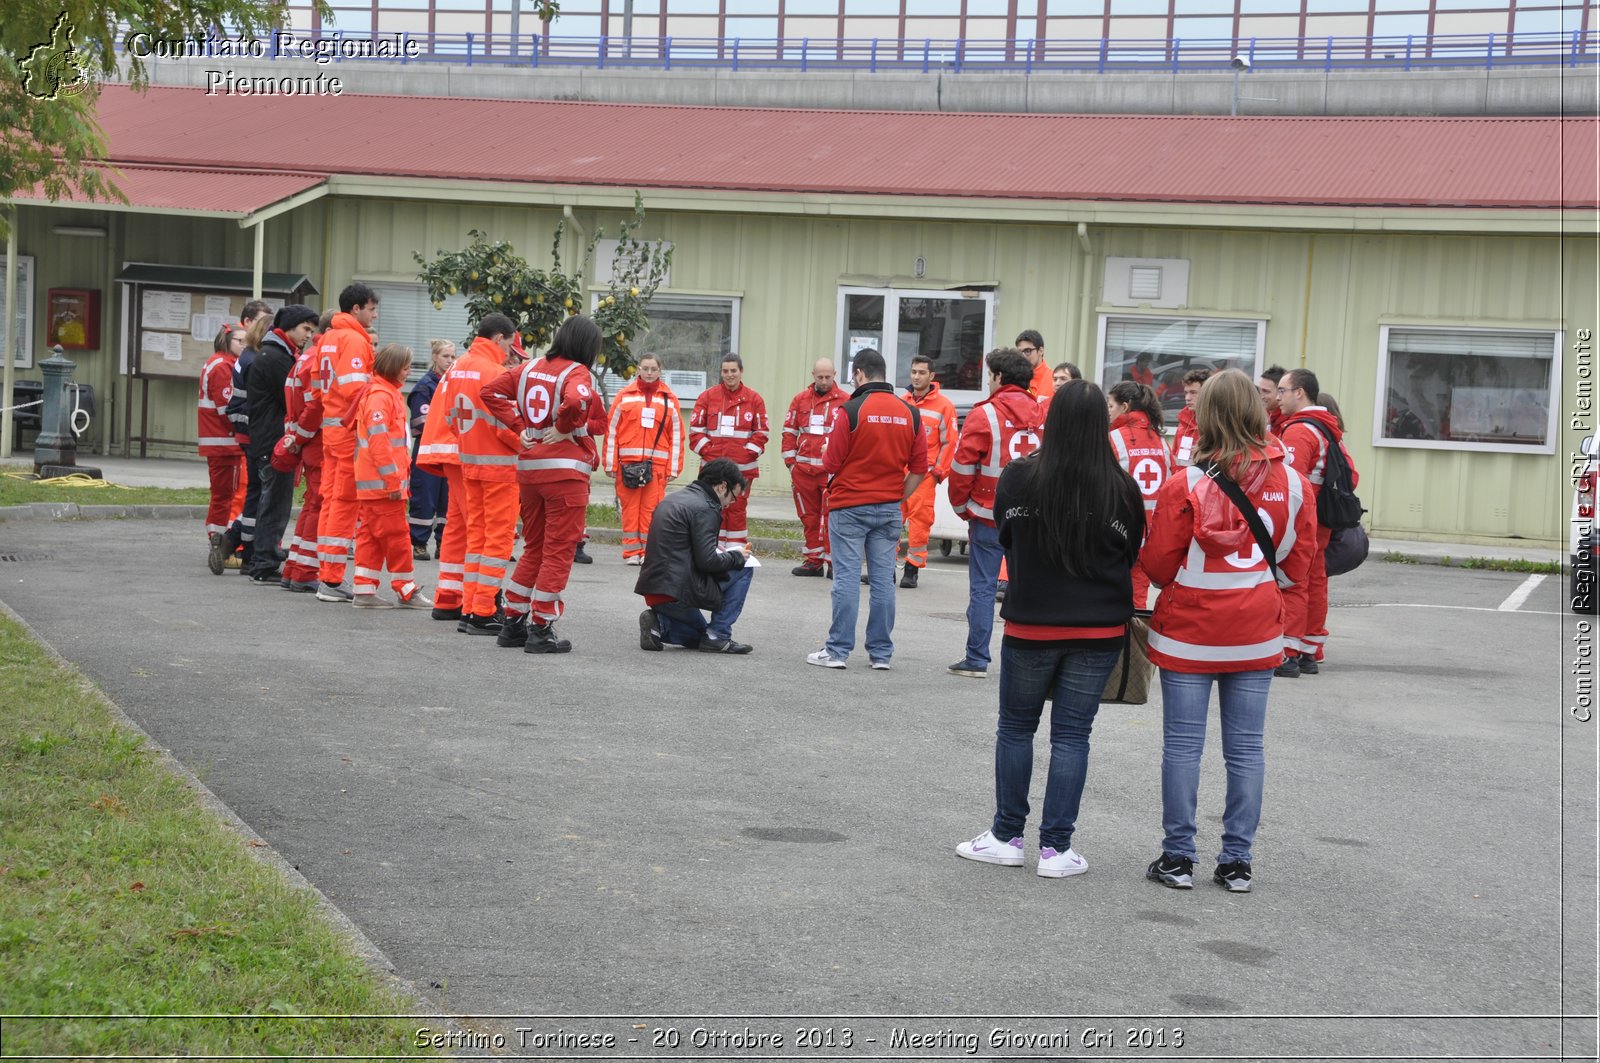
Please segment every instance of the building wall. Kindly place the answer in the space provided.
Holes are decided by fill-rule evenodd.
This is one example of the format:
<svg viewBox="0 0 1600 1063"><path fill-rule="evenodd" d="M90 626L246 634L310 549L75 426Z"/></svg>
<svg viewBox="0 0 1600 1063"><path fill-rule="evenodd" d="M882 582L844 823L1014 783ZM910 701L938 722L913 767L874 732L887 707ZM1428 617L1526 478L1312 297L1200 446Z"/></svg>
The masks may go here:
<svg viewBox="0 0 1600 1063"><path fill-rule="evenodd" d="M1373 531L1421 537L1516 537L1563 543L1570 493L1565 455L1581 433L1565 427L1554 456L1374 447L1380 325L1388 323L1565 327L1569 348L1558 400L1568 409L1575 377L1570 342L1576 328L1594 328L1595 242L1549 238L1092 228L1093 272L1087 276L1075 226L654 212L640 236L673 242L672 291L739 295L743 302L737 348L747 362L746 381L765 397L776 422L819 356L839 357L839 285L995 286L994 341L1004 344L1026 327L1044 332L1049 360L1076 360L1094 380L1100 367L1094 344L1098 314L1219 315L1266 319L1264 364L1311 367L1341 401ZM269 223L266 269L308 272L330 302L348 280L414 282L413 250L428 255L465 244L470 227L507 239L534 263L545 264L558 210L329 198ZM22 208L21 252L38 257L37 314L49 287L101 287L107 291L103 351L79 357L79 376L120 401L115 419L118 443L127 431L122 406L128 383L116 372L120 312L107 259L248 268L251 237L234 223L125 215L110 218L107 241L51 237L51 224L92 224L85 213ZM1157 311L1104 305L1101 287L1106 256L1188 260L1187 306ZM193 438L193 391L186 382L153 382L149 435ZM765 458L758 490L782 490L788 484L774 444ZM583 225L614 228L621 215L579 211ZM427 338L383 334L383 338L424 345ZM911 281L919 257L926 277Z"/></svg>

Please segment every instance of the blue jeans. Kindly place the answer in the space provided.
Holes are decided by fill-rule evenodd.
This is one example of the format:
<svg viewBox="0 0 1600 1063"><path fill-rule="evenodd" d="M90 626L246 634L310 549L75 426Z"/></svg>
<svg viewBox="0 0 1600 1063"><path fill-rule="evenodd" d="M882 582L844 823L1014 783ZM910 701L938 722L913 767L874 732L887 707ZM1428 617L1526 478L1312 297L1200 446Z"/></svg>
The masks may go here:
<svg viewBox="0 0 1600 1063"><path fill-rule="evenodd" d="M859 575L864 553L871 590L865 647L872 662L891 660L894 648L891 636L895 619L895 556L902 519L899 502L884 502L830 510L827 520L834 577L831 590L832 620L824 650L835 660L846 661L854 646L860 599Z"/></svg>
<svg viewBox="0 0 1600 1063"><path fill-rule="evenodd" d="M1032 771L1034 738L1047 696L1053 695L1050 730L1051 754L1040 827L1040 846L1064 851L1070 848L1087 772L1089 737L1107 678L1119 655L1119 650L1104 651L1022 647L1003 642L1001 650L998 721L995 752L996 811L991 832L1003 841L1022 836L1029 809L1028 792Z"/></svg>
<svg viewBox="0 0 1600 1063"><path fill-rule="evenodd" d="M994 621L995 599L999 569L1004 556L995 528L975 520L968 524L969 605L967 611L968 633L964 664L986 669L991 660L990 645Z"/></svg>
<svg viewBox="0 0 1600 1063"><path fill-rule="evenodd" d="M1182 673L1161 669L1164 730L1161 772L1165 853L1195 858L1196 811L1211 685L1214 680L1219 690L1221 735L1227 779L1220 863L1251 860L1251 846L1259 823L1265 770L1264 731L1272 670L1209 674Z"/></svg>
<svg viewBox="0 0 1600 1063"><path fill-rule="evenodd" d="M722 604L712 613L708 623L700 610L689 603L673 602L657 606L653 610L662 641L667 644L691 647L697 646L704 637L722 641L731 638L733 625L741 614L753 574L754 568L742 568L718 575L723 595Z"/></svg>

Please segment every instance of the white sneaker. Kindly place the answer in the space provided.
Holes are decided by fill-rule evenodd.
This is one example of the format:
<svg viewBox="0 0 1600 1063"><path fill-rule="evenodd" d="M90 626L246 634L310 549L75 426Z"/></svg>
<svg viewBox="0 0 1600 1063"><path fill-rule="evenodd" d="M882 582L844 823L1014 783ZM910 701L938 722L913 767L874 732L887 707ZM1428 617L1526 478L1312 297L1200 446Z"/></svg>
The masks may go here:
<svg viewBox="0 0 1600 1063"><path fill-rule="evenodd" d="M642 566L644 557L635 555L624 559L624 564L628 566Z"/></svg>
<svg viewBox="0 0 1600 1063"><path fill-rule="evenodd" d="M959 857L975 861L1010 866L1021 866L1024 861L1023 839L1018 837L1006 842L1000 840L987 830L970 841L958 844L955 851Z"/></svg>
<svg viewBox="0 0 1600 1063"><path fill-rule="evenodd" d="M1071 848L1063 852L1059 852L1049 846L1040 849L1037 872L1040 877L1055 878L1068 877L1085 873L1088 869L1087 862Z"/></svg>
<svg viewBox="0 0 1600 1063"><path fill-rule="evenodd" d="M808 664L833 669L845 669L847 666L845 661L833 659L825 648L809 654L805 659Z"/></svg>
<svg viewBox="0 0 1600 1063"><path fill-rule="evenodd" d="M881 670L886 671L891 670L891 662L888 660L873 660L870 666L872 670Z"/></svg>
<svg viewBox="0 0 1600 1063"><path fill-rule="evenodd" d="M396 608L396 603L375 593L357 593L352 596L353 606L358 609L389 609Z"/></svg>

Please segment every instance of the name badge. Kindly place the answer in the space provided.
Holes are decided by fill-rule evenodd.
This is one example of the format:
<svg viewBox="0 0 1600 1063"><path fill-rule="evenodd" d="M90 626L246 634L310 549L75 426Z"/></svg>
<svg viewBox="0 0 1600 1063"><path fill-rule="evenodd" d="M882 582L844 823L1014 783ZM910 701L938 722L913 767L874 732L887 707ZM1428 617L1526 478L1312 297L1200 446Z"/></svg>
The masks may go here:
<svg viewBox="0 0 1600 1063"><path fill-rule="evenodd" d="M718 436L730 437L734 435L735 431L736 419L735 415L727 414L722 414L719 419Z"/></svg>
<svg viewBox="0 0 1600 1063"><path fill-rule="evenodd" d="M641 427L646 429L654 427L656 418L656 410L652 405L641 409Z"/></svg>

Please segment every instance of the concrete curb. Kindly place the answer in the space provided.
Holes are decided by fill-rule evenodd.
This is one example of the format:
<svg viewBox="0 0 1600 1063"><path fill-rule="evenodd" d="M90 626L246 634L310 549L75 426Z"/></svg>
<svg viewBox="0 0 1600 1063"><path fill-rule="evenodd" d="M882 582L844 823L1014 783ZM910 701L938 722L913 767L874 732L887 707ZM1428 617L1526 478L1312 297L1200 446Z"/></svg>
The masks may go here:
<svg viewBox="0 0 1600 1063"><path fill-rule="evenodd" d="M416 1008L415 1017L428 1020L450 1030L462 1029L457 1019L438 1011L437 1006L414 984L397 973L397 968L374 942L320 890L260 836L167 749L159 744L105 693L47 641L4 601L0 601L0 613L20 626L56 662L77 680L86 693L101 700L115 723L139 736L161 767L172 774L196 797L201 805L241 838L246 853L278 873L290 888L311 894L319 912L362 960L393 989ZM132 507L184 509L192 507Z"/></svg>
<svg viewBox="0 0 1600 1063"><path fill-rule="evenodd" d="M89 505L66 502L40 502L0 508L0 520L67 520L142 519L189 519L204 520L207 507L180 505L130 505L126 506L93 504Z"/></svg>

